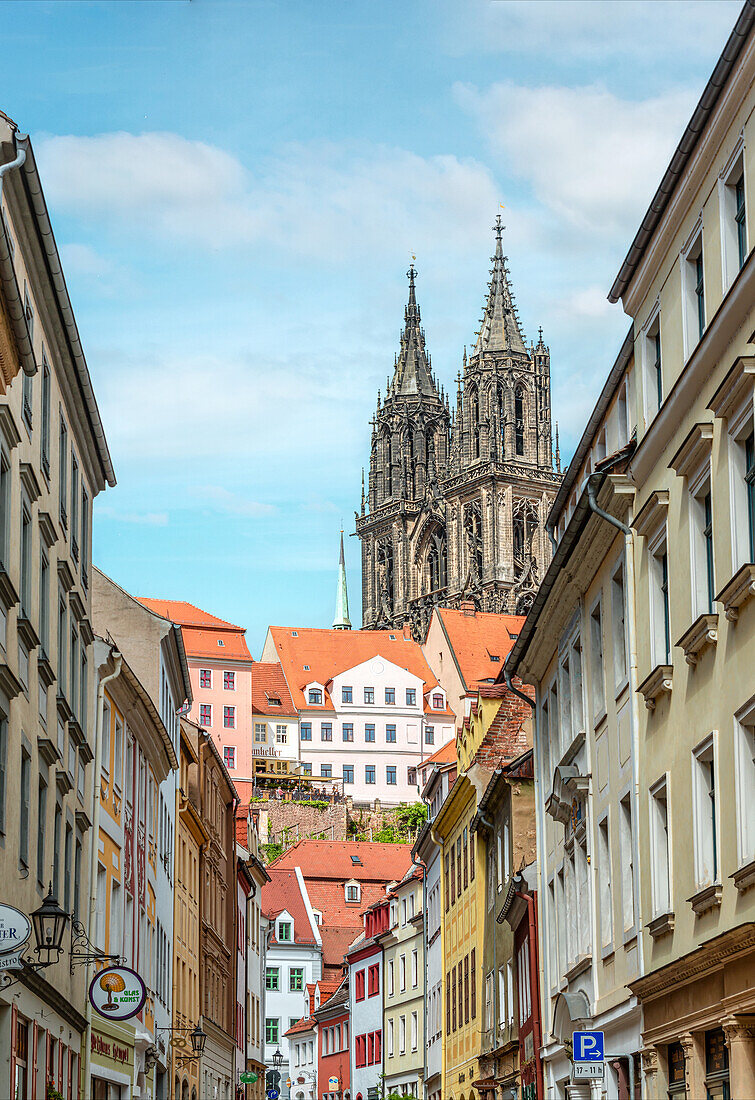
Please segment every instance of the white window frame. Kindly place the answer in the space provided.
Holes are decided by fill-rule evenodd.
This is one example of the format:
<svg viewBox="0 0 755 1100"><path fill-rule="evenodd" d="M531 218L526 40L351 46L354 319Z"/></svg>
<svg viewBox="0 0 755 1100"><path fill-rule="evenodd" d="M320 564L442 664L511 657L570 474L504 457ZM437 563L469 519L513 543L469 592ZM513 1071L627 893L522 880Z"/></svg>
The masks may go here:
<svg viewBox="0 0 755 1100"><path fill-rule="evenodd" d="M597 830L598 840L598 880L600 900L599 925L602 955L604 957L612 953L614 949L613 877L610 812L608 808L599 821Z"/></svg>
<svg viewBox="0 0 755 1100"><path fill-rule="evenodd" d="M755 387L751 376L749 383L734 410L727 412L726 423L728 442L730 509L732 558L732 575L754 558L755 554L751 555L748 517L747 488L745 481L746 467L745 440L755 429Z"/></svg>
<svg viewBox="0 0 755 1100"><path fill-rule="evenodd" d="M637 915L635 842L637 824L634 804L631 789L627 787L619 793L618 804L619 847L620 851L622 924L624 943L637 935Z"/></svg>
<svg viewBox="0 0 755 1100"><path fill-rule="evenodd" d="M721 882L720 811L720 789L718 741L718 732L713 730L692 751L692 786L695 882L698 890ZM709 756L712 760L712 774L715 798L714 805L715 813L711 816L709 785L703 769L710 765Z"/></svg>
<svg viewBox="0 0 755 1100"><path fill-rule="evenodd" d="M614 675L614 697L617 698L627 686L629 666L627 632L627 574L623 554L611 574L610 587L611 628L612 642L612 655ZM621 594L619 615L618 601L617 592Z"/></svg>
<svg viewBox="0 0 755 1100"><path fill-rule="evenodd" d="M655 303L642 329L641 337L643 395L643 408L646 430L656 417L665 400L666 390L665 380L663 376L663 329L661 322L660 297ZM661 352L661 393L659 402L658 395L656 364L656 336L660 336Z"/></svg>
<svg viewBox="0 0 755 1100"><path fill-rule="evenodd" d="M745 263L749 252L750 235L747 226L749 211L744 134L742 130L732 152L718 179L722 273L722 287L725 295L740 271L738 234L736 222L736 185L739 179L743 178L745 199Z"/></svg>
<svg viewBox="0 0 755 1100"><path fill-rule="evenodd" d="M590 678L590 691L593 727L597 727L606 715L606 681L603 602L601 592L592 603L589 610Z"/></svg>
<svg viewBox="0 0 755 1100"><path fill-rule="evenodd" d="M671 623L670 573L668 550L668 534L665 517L658 525L652 536L647 537L648 562L651 667L653 668L671 663L673 646ZM669 620L668 633L668 652L666 648L666 633L664 609L664 597L662 591L662 574L660 560L664 553L666 555L667 569L667 591L665 599L667 603Z"/></svg>
<svg viewBox="0 0 755 1100"><path fill-rule="evenodd" d="M673 851L671 840L670 774L666 772L649 788L649 804L651 891L652 912L654 918L674 911L673 892Z"/></svg>
<svg viewBox="0 0 755 1100"><path fill-rule="evenodd" d="M709 312L707 298L708 282L705 271L705 243L703 233L703 221L701 213L680 254L680 267L683 327L683 346L685 363L698 345L708 326L708 318ZM702 335L699 331L698 304L696 289L696 260L700 254L703 259L703 300L705 316Z"/></svg>
<svg viewBox="0 0 755 1100"><path fill-rule="evenodd" d="M711 493L711 508L713 508L712 491L712 469L710 447L707 453L692 474L687 477L690 541L691 611L693 621L703 614L709 613L714 610L716 589L715 566L715 545L714 543L711 607L708 600L708 583L707 564L704 531L705 520L704 513L704 499L707 493Z"/></svg>
<svg viewBox="0 0 755 1100"><path fill-rule="evenodd" d="M755 800L753 796L753 780L755 776L755 696L734 714L735 740L735 777L737 840L737 867L742 868L755 861Z"/></svg>

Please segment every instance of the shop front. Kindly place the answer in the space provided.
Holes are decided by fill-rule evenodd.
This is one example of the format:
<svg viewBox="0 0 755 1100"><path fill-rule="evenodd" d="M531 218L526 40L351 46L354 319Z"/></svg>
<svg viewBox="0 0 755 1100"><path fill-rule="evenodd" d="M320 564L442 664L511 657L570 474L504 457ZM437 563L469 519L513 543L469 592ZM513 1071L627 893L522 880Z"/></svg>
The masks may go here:
<svg viewBox="0 0 755 1100"><path fill-rule="evenodd" d="M631 987L642 1003L644 1014L644 1048L642 1055L646 1094L660 1100L736 1100L755 1096L755 925L749 923L715 938L697 950L633 983Z"/></svg>
<svg viewBox="0 0 755 1100"><path fill-rule="evenodd" d="M92 1024L90 1040L91 1058L91 1078L92 1100L131 1100L134 1080L134 1033L132 1027L96 1017Z"/></svg>

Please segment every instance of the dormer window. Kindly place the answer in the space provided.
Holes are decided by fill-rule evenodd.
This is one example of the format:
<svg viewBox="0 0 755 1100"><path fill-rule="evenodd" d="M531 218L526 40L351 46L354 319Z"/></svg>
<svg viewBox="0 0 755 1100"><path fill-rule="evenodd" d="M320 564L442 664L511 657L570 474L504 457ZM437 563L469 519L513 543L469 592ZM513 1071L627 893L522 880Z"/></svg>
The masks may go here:
<svg viewBox="0 0 755 1100"><path fill-rule="evenodd" d="M432 708L438 710L442 710L444 706L444 701L442 693L433 693L432 698Z"/></svg>
<svg viewBox="0 0 755 1100"><path fill-rule="evenodd" d="M358 903L361 899L361 887L359 883L353 881L345 884L345 899L347 903Z"/></svg>
<svg viewBox="0 0 755 1100"><path fill-rule="evenodd" d="M305 664L303 667L303 670L306 671L310 671L310 666Z"/></svg>
<svg viewBox="0 0 755 1100"><path fill-rule="evenodd" d="M224 646L224 640L220 639L218 639L217 642L218 646L220 646L220 647Z"/></svg>
<svg viewBox="0 0 755 1100"><path fill-rule="evenodd" d="M322 924L322 912L315 910L313 910L313 914L315 922L318 926Z"/></svg>
<svg viewBox="0 0 755 1100"><path fill-rule="evenodd" d="M280 697L268 696L268 702L270 706L274 706L279 707L281 706L281 702Z"/></svg>
<svg viewBox="0 0 755 1100"><path fill-rule="evenodd" d="M294 630L292 630L291 635L293 637L298 637L298 631Z"/></svg>
<svg viewBox="0 0 755 1100"><path fill-rule="evenodd" d="M278 923L277 938L279 942L291 942L292 936L291 932L292 926L290 922L286 921L282 921Z"/></svg>
<svg viewBox="0 0 755 1100"><path fill-rule="evenodd" d="M310 688L308 692L308 703L311 705L322 705L323 697L322 691L317 688Z"/></svg>

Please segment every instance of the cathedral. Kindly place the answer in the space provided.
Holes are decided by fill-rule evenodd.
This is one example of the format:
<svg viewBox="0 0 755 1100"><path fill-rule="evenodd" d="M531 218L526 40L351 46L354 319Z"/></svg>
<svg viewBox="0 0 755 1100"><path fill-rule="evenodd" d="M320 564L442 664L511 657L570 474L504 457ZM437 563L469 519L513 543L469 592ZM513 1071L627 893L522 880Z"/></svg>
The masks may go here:
<svg viewBox="0 0 755 1100"><path fill-rule="evenodd" d="M355 518L362 549L362 626L383 629L410 621L414 637L423 641L434 605L456 607L468 600L480 611L527 613L552 554L545 522L561 477L556 434L555 471L552 449L550 356L540 333L538 344L527 347L513 297L499 216L495 228L495 248L483 315L471 354L464 353L454 410L434 374L417 303L414 266L408 271L409 293L398 355L384 398L379 394L372 430L368 485L362 487L361 511Z"/></svg>

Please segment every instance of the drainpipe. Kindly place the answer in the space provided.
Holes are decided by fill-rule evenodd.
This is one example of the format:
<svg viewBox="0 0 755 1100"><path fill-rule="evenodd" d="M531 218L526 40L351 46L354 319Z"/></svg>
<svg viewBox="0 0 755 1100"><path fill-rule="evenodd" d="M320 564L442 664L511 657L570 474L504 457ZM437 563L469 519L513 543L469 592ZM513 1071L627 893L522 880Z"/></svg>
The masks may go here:
<svg viewBox="0 0 755 1100"><path fill-rule="evenodd" d="M534 897L530 894L515 890L515 896L526 902L528 918L528 932L530 967L530 975L533 1011L534 1048L537 1052L536 1074L537 1080L537 1092L538 1100L543 1100L544 1094L544 1085L541 1053L542 1045L542 1022L540 1006L539 971L536 945L537 941L537 924Z"/></svg>
<svg viewBox="0 0 755 1100"><path fill-rule="evenodd" d="M427 933L427 865L421 858L414 856L413 865L422 868L423 894L423 968L425 976L425 995L423 999L423 1038L424 1042L423 1065L423 1098L427 1100L427 1059L428 1047L427 1024L427 980L428 966Z"/></svg>
<svg viewBox="0 0 755 1100"><path fill-rule="evenodd" d="M100 679L98 687L95 732L95 752L93 777L91 843L90 849L89 910L87 925L87 935L92 943L97 907L97 876L99 844L100 796L100 781L102 758L102 731L104 708L104 690L106 685L121 675L122 655L114 646L110 654L114 662L114 672ZM83 1075L84 1087L90 1095L92 1006L88 994L89 985L92 979L92 961L86 964L86 1026L84 1071Z"/></svg>

